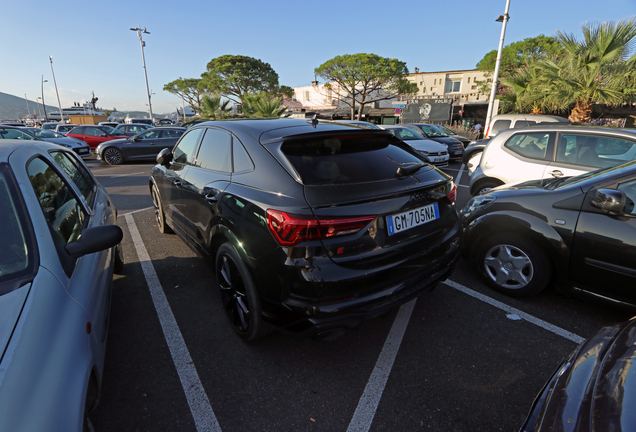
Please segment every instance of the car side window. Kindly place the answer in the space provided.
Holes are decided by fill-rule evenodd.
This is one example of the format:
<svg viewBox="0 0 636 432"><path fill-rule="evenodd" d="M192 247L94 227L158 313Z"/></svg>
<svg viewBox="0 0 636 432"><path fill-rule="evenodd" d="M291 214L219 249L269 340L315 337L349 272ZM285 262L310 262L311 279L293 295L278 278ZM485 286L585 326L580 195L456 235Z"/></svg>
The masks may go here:
<svg viewBox="0 0 636 432"><path fill-rule="evenodd" d="M231 135L224 131L212 128L208 128L205 132L201 144L195 163L196 166L216 171L225 172L232 172L231 150L232 140Z"/></svg>
<svg viewBox="0 0 636 432"><path fill-rule="evenodd" d="M183 131L177 130L164 130L163 133L162 138L176 138L180 137L183 133Z"/></svg>
<svg viewBox="0 0 636 432"><path fill-rule="evenodd" d="M86 127L85 130L84 134L88 136L100 136L104 132L96 128L92 128Z"/></svg>
<svg viewBox="0 0 636 432"><path fill-rule="evenodd" d="M151 130L145 132L140 135L140 138L145 139L155 139L159 138L160 134L160 131L155 130Z"/></svg>
<svg viewBox="0 0 636 432"><path fill-rule="evenodd" d="M32 185L47 221L53 230L65 245L79 239L86 218L86 215L72 189L44 159L37 158L28 163L27 170Z"/></svg>
<svg viewBox="0 0 636 432"><path fill-rule="evenodd" d="M233 172L239 173L244 172L251 171L254 167L252 161L247 152L243 146L238 139L234 138L233 141Z"/></svg>
<svg viewBox="0 0 636 432"><path fill-rule="evenodd" d="M547 151L551 138L555 133L541 132L535 132L531 133L519 133L512 136L504 145L505 147L522 156L534 159L546 159Z"/></svg>
<svg viewBox="0 0 636 432"><path fill-rule="evenodd" d="M573 134L560 134L559 141L557 147L557 161L598 168L607 167L636 158L636 143L625 139L618 138L593 134L571 133Z"/></svg>
<svg viewBox="0 0 636 432"><path fill-rule="evenodd" d="M625 213L632 214L636 214L636 209L635 205L636 201L636 179L628 182L622 183L618 185L617 189L623 191L626 196L626 203L625 207L623 211Z"/></svg>
<svg viewBox="0 0 636 432"><path fill-rule="evenodd" d="M186 132L188 133L184 134L175 147L173 153L174 154L173 161L175 163L186 164L191 163L193 158L193 154L196 149L197 142L201 133L202 129L197 129Z"/></svg>
<svg viewBox="0 0 636 432"><path fill-rule="evenodd" d="M491 135L495 134L499 131L503 129L509 129L511 124L511 120L496 120L492 126L492 130L490 132Z"/></svg>
<svg viewBox="0 0 636 432"><path fill-rule="evenodd" d="M2 128L1 130L0 128L0 139L13 139L30 140L34 140L34 138L27 134L23 132L16 129L6 129Z"/></svg>
<svg viewBox="0 0 636 432"><path fill-rule="evenodd" d="M81 134L81 135L85 134L85 127L79 127L74 129L73 130L73 134ZM59 127L58 130L62 133L63 133L69 130L63 127Z"/></svg>
<svg viewBox="0 0 636 432"><path fill-rule="evenodd" d="M82 163L78 161L76 157L67 152L55 151L50 153L53 158L67 175L70 178L80 191L89 205L92 205L92 201L96 190L96 184Z"/></svg>

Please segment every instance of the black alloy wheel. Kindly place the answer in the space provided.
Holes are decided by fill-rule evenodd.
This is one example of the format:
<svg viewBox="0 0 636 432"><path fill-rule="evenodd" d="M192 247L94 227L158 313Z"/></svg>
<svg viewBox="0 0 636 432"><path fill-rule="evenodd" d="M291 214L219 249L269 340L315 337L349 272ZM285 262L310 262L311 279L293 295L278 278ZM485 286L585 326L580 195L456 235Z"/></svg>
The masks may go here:
<svg viewBox="0 0 636 432"><path fill-rule="evenodd" d="M489 285L498 291L511 296L520 297L537 294L543 290L551 280L552 270L549 258L545 252L530 240L515 234L500 234L485 240L477 249L474 259L474 263L481 274Z"/></svg>
<svg viewBox="0 0 636 432"><path fill-rule="evenodd" d="M216 279L224 309L229 322L240 337L246 340L254 340L270 333L272 329L270 325L262 321L260 304L253 281L244 263L241 259L233 245L225 242L217 251L216 260Z"/></svg>
<svg viewBox="0 0 636 432"><path fill-rule="evenodd" d="M174 231L166 224L165 215L160 197L156 185L152 185L151 190L151 194L155 215L158 228L161 233L166 234L170 234Z"/></svg>
<svg viewBox="0 0 636 432"><path fill-rule="evenodd" d="M110 147L103 151L103 156L106 162L111 165L118 165L122 164L124 160L122 152L118 148Z"/></svg>

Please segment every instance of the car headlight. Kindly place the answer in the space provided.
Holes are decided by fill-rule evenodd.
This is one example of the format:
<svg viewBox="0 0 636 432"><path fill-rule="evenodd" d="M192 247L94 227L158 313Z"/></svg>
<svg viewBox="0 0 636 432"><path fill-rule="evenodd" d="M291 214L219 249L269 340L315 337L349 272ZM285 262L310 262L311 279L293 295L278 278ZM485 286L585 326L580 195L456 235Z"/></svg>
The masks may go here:
<svg viewBox="0 0 636 432"><path fill-rule="evenodd" d="M460 212L464 214L468 214L474 212L478 210L482 210L486 208L494 203L497 197L490 195L485 196L477 196L472 198L465 206Z"/></svg>

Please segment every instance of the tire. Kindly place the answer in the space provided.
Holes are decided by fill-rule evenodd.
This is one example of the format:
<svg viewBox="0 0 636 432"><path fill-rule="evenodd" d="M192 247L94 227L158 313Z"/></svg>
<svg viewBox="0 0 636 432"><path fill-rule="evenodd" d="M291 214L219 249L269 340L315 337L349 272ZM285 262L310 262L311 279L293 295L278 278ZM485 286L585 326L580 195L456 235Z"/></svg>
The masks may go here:
<svg viewBox="0 0 636 432"><path fill-rule="evenodd" d="M167 225L165 215L162 204L161 199L157 187L153 184L151 188L151 193L154 210L156 218L157 225L160 232L164 234L170 234L174 231Z"/></svg>
<svg viewBox="0 0 636 432"><path fill-rule="evenodd" d="M254 340L264 336L272 331L272 326L262 321L260 303L256 288L245 264L232 244L228 242L221 245L217 252L215 263L216 281L227 318L239 337L248 341Z"/></svg>
<svg viewBox="0 0 636 432"><path fill-rule="evenodd" d="M108 164L113 165L120 165L124 162L124 158L122 153L118 148L110 147L103 151L103 158Z"/></svg>
<svg viewBox="0 0 636 432"><path fill-rule="evenodd" d="M479 184L475 189L473 196L477 196L481 194L481 193L498 186L500 186L503 184L493 181L486 181L486 182Z"/></svg>
<svg viewBox="0 0 636 432"><path fill-rule="evenodd" d="M115 247L114 268L114 273L117 274L122 274L123 272L124 265L123 254L123 249L120 244Z"/></svg>
<svg viewBox="0 0 636 432"><path fill-rule="evenodd" d="M472 261L479 272L489 285L497 291L515 297L531 296L539 293L547 286L551 279L552 273L552 267L547 253L534 243L526 238L513 234L502 234L485 240L477 249Z"/></svg>

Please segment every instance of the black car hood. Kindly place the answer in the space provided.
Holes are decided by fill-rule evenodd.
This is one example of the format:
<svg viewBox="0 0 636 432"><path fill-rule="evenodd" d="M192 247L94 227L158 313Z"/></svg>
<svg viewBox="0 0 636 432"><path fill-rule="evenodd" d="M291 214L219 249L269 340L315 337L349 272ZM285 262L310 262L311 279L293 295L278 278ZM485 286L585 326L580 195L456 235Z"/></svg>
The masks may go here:
<svg viewBox="0 0 636 432"><path fill-rule="evenodd" d="M537 399L522 431L592 431L599 432L636 430L636 365L636 317L629 322L601 329L597 334L580 345L563 363Z"/></svg>

